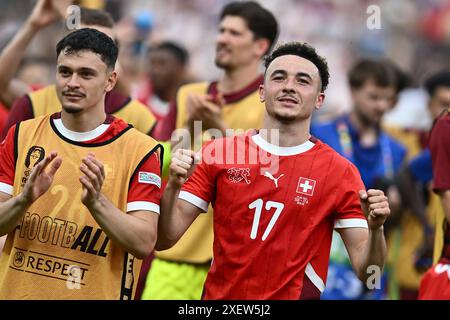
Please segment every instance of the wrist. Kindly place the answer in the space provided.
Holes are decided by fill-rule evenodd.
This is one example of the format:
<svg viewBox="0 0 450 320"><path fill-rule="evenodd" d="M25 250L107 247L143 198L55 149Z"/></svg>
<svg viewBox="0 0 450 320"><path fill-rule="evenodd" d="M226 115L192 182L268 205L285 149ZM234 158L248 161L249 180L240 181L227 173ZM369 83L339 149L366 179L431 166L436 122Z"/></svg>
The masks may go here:
<svg viewBox="0 0 450 320"><path fill-rule="evenodd" d="M382 225L376 228L369 228L370 232L374 234L378 234L379 233L384 234L384 226Z"/></svg>
<svg viewBox="0 0 450 320"><path fill-rule="evenodd" d="M22 207L25 208L27 208L31 206L33 202L31 198L27 196L22 192L16 198L17 204Z"/></svg>

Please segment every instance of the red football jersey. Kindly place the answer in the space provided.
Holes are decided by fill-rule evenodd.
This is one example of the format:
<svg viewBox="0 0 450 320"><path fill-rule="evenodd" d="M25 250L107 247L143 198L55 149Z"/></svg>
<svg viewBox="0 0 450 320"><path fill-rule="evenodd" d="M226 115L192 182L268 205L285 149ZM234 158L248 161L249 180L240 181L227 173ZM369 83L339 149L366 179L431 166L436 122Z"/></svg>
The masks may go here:
<svg viewBox="0 0 450 320"><path fill-rule="evenodd" d="M202 149L202 161L183 187L179 197L206 211L210 202L214 209L214 259L204 287L203 299L296 299L319 298L325 286L333 228L367 227L367 222L360 206L358 191L364 188L358 170L348 161L325 144L314 138L301 145L293 147L278 147L267 142L259 133L253 132L245 135L215 140Z"/></svg>
<svg viewBox="0 0 450 320"><path fill-rule="evenodd" d="M446 259L441 259L438 263L428 270L422 278L419 290L419 300L450 300L450 260Z"/></svg>

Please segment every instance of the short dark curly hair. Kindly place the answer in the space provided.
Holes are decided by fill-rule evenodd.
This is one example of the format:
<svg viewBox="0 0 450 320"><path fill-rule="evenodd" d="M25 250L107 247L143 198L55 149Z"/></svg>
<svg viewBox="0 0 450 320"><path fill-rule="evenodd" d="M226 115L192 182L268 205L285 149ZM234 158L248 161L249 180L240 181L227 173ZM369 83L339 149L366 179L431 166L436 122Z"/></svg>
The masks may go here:
<svg viewBox="0 0 450 320"><path fill-rule="evenodd" d="M117 60L118 54L118 48L115 42L107 35L95 29L89 28L84 28L71 32L58 42L56 49L57 56L59 56L60 52L64 50L68 53L77 52L83 50L89 50L100 55L102 61L106 64L109 69L113 69Z"/></svg>
<svg viewBox="0 0 450 320"><path fill-rule="evenodd" d="M288 55L294 55L308 60L312 62L318 69L321 81L321 92L325 91L328 85L330 76L327 62L325 58L319 55L313 47L306 43L294 42L290 42L278 46L271 54L265 57L264 61L266 70L267 70L272 61L281 56Z"/></svg>

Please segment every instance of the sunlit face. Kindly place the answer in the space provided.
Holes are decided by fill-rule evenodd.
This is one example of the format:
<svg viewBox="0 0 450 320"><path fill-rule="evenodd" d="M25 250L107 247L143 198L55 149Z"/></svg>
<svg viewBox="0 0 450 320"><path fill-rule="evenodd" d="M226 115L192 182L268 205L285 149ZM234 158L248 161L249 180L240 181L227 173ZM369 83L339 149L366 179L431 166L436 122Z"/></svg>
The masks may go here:
<svg viewBox="0 0 450 320"><path fill-rule="evenodd" d="M311 61L294 55L285 55L274 59L267 69L265 77L264 83L260 88L260 100L265 103L268 114L273 118L285 123L300 121L310 118L314 109L320 108L323 103L325 97L321 90L321 81L318 69Z"/></svg>
<svg viewBox="0 0 450 320"><path fill-rule="evenodd" d="M428 106L433 118L434 119L440 115L443 111L444 110L450 108L450 87L447 87L441 86L436 89L434 93L430 98L428 105Z"/></svg>
<svg viewBox="0 0 450 320"><path fill-rule="evenodd" d="M254 63L255 59L259 60L262 54L258 44L258 40L254 40L254 35L248 27L246 22L243 18L236 16L225 16L220 23L219 29L219 33L216 40L216 51L215 62L218 67L227 70L231 70L250 63Z"/></svg>
<svg viewBox="0 0 450 320"><path fill-rule="evenodd" d="M101 56L89 50L83 50L76 52L69 52L62 50L58 57L57 63L56 82L57 94L64 111L71 113L76 113L93 108L98 105L103 105L104 95L113 88L117 79L116 73L108 69L106 64L101 60Z"/></svg>
<svg viewBox="0 0 450 320"><path fill-rule="evenodd" d="M394 86L381 87L375 84L374 80L367 80L363 85L363 86L357 89L352 89L352 96L355 110L360 118L367 124L379 125L384 114L386 112L394 106L396 101L396 91Z"/></svg>

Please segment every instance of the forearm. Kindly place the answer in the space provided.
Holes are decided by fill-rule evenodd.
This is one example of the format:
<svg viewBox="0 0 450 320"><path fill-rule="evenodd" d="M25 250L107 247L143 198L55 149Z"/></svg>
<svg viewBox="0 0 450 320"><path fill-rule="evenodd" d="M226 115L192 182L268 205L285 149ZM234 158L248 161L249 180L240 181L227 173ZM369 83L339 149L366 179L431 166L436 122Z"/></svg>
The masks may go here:
<svg viewBox="0 0 450 320"><path fill-rule="evenodd" d="M376 230L369 230L369 234L362 251L361 258L359 265L356 270L358 277L361 281L365 282L370 275L368 268L371 266L378 266L381 270L383 269L387 253L387 249L384 234L383 227Z"/></svg>
<svg viewBox="0 0 450 320"><path fill-rule="evenodd" d="M148 222L123 212L117 208L102 194L99 199L92 208L88 208L94 218L102 229L111 240L126 251L132 254L139 259L143 259L152 252L156 239L156 232L151 232L154 230L149 230Z"/></svg>
<svg viewBox="0 0 450 320"><path fill-rule="evenodd" d="M29 44L38 31L31 23L27 21L3 51L0 55L0 95L7 91L10 87L10 84L17 71Z"/></svg>
<svg viewBox="0 0 450 320"><path fill-rule="evenodd" d="M158 222L158 235L155 247L156 250L164 250L169 248L173 246L179 239L184 232L178 226L179 219L177 219L176 204L178 200L178 196L180 192L180 188L168 183L165 189L164 194L161 200L161 213Z"/></svg>
<svg viewBox="0 0 450 320"><path fill-rule="evenodd" d="M0 204L0 237L10 232L14 229L29 207L30 203L25 200L22 196L22 194L11 198L1 203Z"/></svg>

